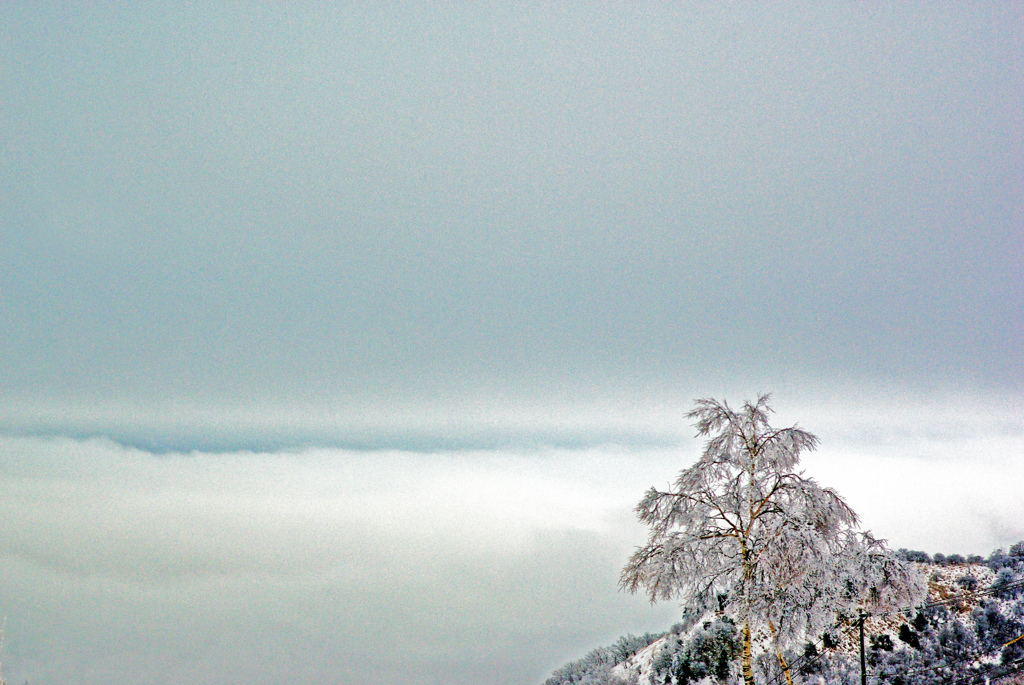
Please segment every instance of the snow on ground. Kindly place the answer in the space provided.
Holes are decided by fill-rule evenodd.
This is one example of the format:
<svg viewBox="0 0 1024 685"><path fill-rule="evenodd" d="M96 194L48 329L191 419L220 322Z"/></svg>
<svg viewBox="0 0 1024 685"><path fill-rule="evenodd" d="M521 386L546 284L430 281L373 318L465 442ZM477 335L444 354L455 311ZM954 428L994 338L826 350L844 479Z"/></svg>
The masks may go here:
<svg viewBox="0 0 1024 685"><path fill-rule="evenodd" d="M999 600L983 594L970 594L971 587L979 591L991 587L996 579L996 572L984 564L956 564L943 566L921 563L920 570L928 576L928 602L953 600L946 606L956 619L970 627L971 612L980 605L982 599L1006 604L1008 600ZM610 674L624 682L648 685L654 682L653 664L659 652L671 642L682 641L687 642L706 620L714 618L710 614L695 622L689 628L678 633L669 632L613 668ZM888 635L894 645L900 645L899 628L908 621L903 613L895 612L891 614L868 617L865 622L865 635ZM853 657L859 656L859 630L854 624L839 632L836 652ZM754 654L766 652L770 647L770 641L767 635L756 635L753 647ZM999 681L1000 685L1024 684L1024 676ZM994 663L999 660L997 655L981 660L986 663ZM965 578L974 578L973 583Z"/></svg>

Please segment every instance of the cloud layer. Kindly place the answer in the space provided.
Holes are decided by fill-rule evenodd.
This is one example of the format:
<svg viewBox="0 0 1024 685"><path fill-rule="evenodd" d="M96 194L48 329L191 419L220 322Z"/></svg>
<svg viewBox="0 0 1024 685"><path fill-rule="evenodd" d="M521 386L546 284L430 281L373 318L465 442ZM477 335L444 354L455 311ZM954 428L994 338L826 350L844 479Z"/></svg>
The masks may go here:
<svg viewBox="0 0 1024 685"><path fill-rule="evenodd" d="M666 628L679 611L671 602L654 606L616 591L618 571L644 533L630 511L647 486L664 487L700 450L699 440L686 439L673 446L610 444L578 448L524 447L426 452L308 448L273 452L153 453L100 439L3 437L0 478L3 602L8 619L5 665L8 677L39 683L272 683L295 677L310 682L536 683L558 664L623 633ZM1018 493L1024 437L1013 417L1020 407L999 407L974 400L970 411L922 401L844 410L824 401L810 408L781 403L778 424L799 421L822 437L822 448L804 458L808 474L839 490L873 531L893 545L949 553L983 553L1024 538L1024 511Z"/></svg>
<svg viewBox="0 0 1024 685"><path fill-rule="evenodd" d="M675 608L646 609L644 601L615 594L618 565L637 536L627 514L635 493L621 488L629 455L617 450L429 454L308 450L302 452L155 455L101 440L6 438L4 444L2 563L7 583L3 601L10 619L8 673L37 682L275 682L298 677L311 682L420 682L426 673L449 682L531 682L583 644L614 637L623 627L652 628L670 619ZM157 672L137 668L157 656L163 668ZM60 651L45 637L56 633Z"/></svg>

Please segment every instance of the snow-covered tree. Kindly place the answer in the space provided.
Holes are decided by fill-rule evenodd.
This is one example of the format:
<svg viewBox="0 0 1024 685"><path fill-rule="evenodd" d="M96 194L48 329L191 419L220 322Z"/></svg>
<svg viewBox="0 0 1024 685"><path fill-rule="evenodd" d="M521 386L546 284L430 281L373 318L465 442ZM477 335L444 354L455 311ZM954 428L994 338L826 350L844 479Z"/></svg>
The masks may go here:
<svg viewBox="0 0 1024 685"><path fill-rule="evenodd" d="M861 531L846 536L846 545L837 558L838 579L844 589L838 598L843 605L840 610L853 610L859 613L887 613L899 609L914 606L924 601L927 591L927 581L915 564L908 561L886 547L884 541L874 538L869 532Z"/></svg>
<svg viewBox="0 0 1024 685"><path fill-rule="evenodd" d="M621 586L633 593L644 587L651 600L680 598L685 604L719 609L736 620L741 629L743 678L746 685L754 685L752 665L752 632L767 630L788 681L789 673L781 648L831 625L839 611L854 606L897 604L919 595L924 587L902 577L910 572L906 563L884 550L880 542L854 530L859 518L836 492L795 471L802 451L816 448L817 437L795 426L778 429L769 426L770 396L765 395L735 411L725 402L702 398L687 416L696 420L698 435L711 436L696 464L682 471L669 492L650 489L635 509L641 521L651 526L647 544L637 549L622 572Z"/></svg>

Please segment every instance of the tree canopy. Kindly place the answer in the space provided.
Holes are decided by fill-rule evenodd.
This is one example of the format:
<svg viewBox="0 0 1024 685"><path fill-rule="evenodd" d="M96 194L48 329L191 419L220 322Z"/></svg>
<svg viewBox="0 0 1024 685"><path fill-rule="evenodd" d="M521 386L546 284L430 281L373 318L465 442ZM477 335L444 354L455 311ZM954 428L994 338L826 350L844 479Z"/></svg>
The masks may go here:
<svg viewBox="0 0 1024 685"><path fill-rule="evenodd" d="M723 401L700 399L687 417L695 420L698 436L710 436L697 463L681 472L670 491L649 490L635 509L641 521L651 526L647 544L637 549L622 572L621 586L632 593L644 589L651 600L678 598L690 606L712 607L736 619L742 628L744 681L751 685L751 631L767 631L788 674L780 647L830 625L841 611L911 603L923 594L924 586L907 564L887 551L882 542L856 529L858 517L837 492L796 471L802 451L815 449L818 438L798 427L774 428L770 425L770 395L763 395L736 411Z"/></svg>

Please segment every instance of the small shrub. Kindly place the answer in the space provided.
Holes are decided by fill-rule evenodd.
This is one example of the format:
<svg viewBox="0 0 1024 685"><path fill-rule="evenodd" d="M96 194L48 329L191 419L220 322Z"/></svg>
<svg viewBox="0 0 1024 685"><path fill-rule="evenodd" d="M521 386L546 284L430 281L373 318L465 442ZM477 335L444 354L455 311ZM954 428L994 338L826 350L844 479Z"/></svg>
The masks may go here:
<svg viewBox="0 0 1024 685"><path fill-rule="evenodd" d="M662 682L673 682L679 685L697 682L709 677L722 681L729 677L733 663L738 657L741 649L735 625L730 619L718 619L713 622L706 622L685 646L681 641L666 645L658 654L652 664L653 669Z"/></svg>
<svg viewBox="0 0 1024 685"><path fill-rule="evenodd" d="M804 676L820 673L822 670L821 656L815 644L808 642L804 647L802 657L798 664L798 672Z"/></svg>
<svg viewBox="0 0 1024 685"><path fill-rule="evenodd" d="M876 650L880 650L890 652L894 650L894 644L890 636L884 633L879 635L871 635L869 640L871 649Z"/></svg>
<svg viewBox="0 0 1024 685"><path fill-rule="evenodd" d="M631 634L619 638L609 649L615 664L621 663L629 658L661 637L663 634L646 633L638 637Z"/></svg>
<svg viewBox="0 0 1024 685"><path fill-rule="evenodd" d="M1003 549L998 549L991 553L986 563L991 569L997 572L1002 568L1013 565L1012 559L1005 554Z"/></svg>
<svg viewBox="0 0 1024 685"><path fill-rule="evenodd" d="M955 581L962 589L968 592L972 592L978 588L978 582L977 578L970 574L965 575L960 577Z"/></svg>
<svg viewBox="0 0 1024 685"><path fill-rule="evenodd" d="M923 612L918 612L918 613L913 622L913 626L917 631L922 632L928 627L929 623L928 619Z"/></svg>
<svg viewBox="0 0 1024 685"><path fill-rule="evenodd" d="M942 655L951 663L965 662L973 658L977 652L977 641L973 632L964 627L959 621L951 621L939 632L938 641Z"/></svg>
<svg viewBox="0 0 1024 685"><path fill-rule="evenodd" d="M899 630L898 639L915 649L920 650L921 646L920 638L917 632L911 628L908 624L902 624Z"/></svg>
<svg viewBox="0 0 1024 685"><path fill-rule="evenodd" d="M896 553L908 562L930 563L933 562L931 558L925 551L909 550L902 548Z"/></svg>
<svg viewBox="0 0 1024 685"><path fill-rule="evenodd" d="M1003 567L997 573L996 579L993 585L993 595L1001 599L1013 599L1021 594L1022 588L1018 586L1013 588L1009 587L1015 582L1016 578L1012 569L1008 567Z"/></svg>

